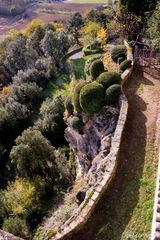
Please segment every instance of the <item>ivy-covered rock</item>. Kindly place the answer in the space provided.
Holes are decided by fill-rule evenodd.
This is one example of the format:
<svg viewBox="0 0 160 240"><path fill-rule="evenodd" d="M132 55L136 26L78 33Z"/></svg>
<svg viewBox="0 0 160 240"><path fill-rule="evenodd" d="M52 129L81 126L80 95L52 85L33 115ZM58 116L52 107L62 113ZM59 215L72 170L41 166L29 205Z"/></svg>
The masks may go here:
<svg viewBox="0 0 160 240"><path fill-rule="evenodd" d="M94 82L89 84L88 84L82 88L81 93L80 91L80 96L79 101L80 99L80 105L82 109L85 113L92 114L93 114L100 111L104 103L104 98L105 92L104 88L101 84Z"/></svg>

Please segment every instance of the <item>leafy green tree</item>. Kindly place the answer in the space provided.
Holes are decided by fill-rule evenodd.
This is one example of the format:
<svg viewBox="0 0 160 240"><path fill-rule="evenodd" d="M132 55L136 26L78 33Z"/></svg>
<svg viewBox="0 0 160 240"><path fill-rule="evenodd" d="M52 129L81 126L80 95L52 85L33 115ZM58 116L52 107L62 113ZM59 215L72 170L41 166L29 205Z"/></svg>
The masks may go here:
<svg viewBox="0 0 160 240"><path fill-rule="evenodd" d="M95 10L93 9L88 13L87 18L88 20L92 22L96 22L102 25L102 27L106 28L107 21L106 14L105 14L101 11Z"/></svg>
<svg viewBox="0 0 160 240"><path fill-rule="evenodd" d="M96 37L97 37L97 33L100 31L101 27L101 25L100 24L95 22L90 21L88 22L87 22L81 30L81 35L82 35L84 40L83 40L85 44L89 44L95 41Z"/></svg>
<svg viewBox="0 0 160 240"><path fill-rule="evenodd" d="M41 134L41 132L32 128L29 128L23 132L21 136L20 136L15 140L16 144L12 149L10 155L10 157L12 161L15 165L20 175L24 177L33 177L36 175L41 175L45 177L49 175L55 169L55 164L54 159L55 161L54 149L51 145L49 141Z"/></svg>
<svg viewBox="0 0 160 240"><path fill-rule="evenodd" d="M41 107L40 114L41 115L35 125L38 130L40 130L45 137L50 140L53 145L60 146L64 144L65 143L64 138L64 131L66 127L66 126L63 119L63 115L65 110L64 105L64 97L60 95L52 99L48 99L45 101L43 103Z"/></svg>

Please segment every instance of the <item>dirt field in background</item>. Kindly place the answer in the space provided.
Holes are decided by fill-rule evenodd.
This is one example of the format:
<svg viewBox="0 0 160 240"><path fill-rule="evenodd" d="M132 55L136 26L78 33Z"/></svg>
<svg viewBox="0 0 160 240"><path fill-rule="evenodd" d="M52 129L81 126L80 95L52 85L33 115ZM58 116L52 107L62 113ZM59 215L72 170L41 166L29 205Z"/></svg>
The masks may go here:
<svg viewBox="0 0 160 240"><path fill-rule="evenodd" d="M8 31L12 29L20 30L24 28L30 21L36 18L42 19L45 23L57 21L57 22L64 21L65 21L70 17L72 13L76 12L80 12L84 14L91 9L96 8L94 7L99 6L103 4L76 4L68 2L64 3L60 3L56 2L58 3L43 3L31 4L29 5L24 13L15 17L6 17L0 16L0 39L7 35Z"/></svg>

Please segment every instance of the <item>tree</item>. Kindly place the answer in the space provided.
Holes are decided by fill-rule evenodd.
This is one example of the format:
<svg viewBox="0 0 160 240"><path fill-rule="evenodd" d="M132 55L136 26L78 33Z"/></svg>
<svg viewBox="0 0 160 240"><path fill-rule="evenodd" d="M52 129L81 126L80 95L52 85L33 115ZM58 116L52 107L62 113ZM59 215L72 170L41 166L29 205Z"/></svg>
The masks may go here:
<svg viewBox="0 0 160 240"><path fill-rule="evenodd" d="M82 35L84 39L84 43L87 44L89 44L93 42L93 40L94 42L97 36L97 33L100 31L101 27L102 26L98 23L94 22L89 22L87 23L86 23L84 27L81 30L81 35Z"/></svg>
<svg viewBox="0 0 160 240"><path fill-rule="evenodd" d="M79 32L84 23L82 16L79 12L78 12L74 14L70 19L66 26L67 31L72 34L73 37L76 43L79 44L79 40L80 34Z"/></svg>
<svg viewBox="0 0 160 240"><path fill-rule="evenodd" d="M35 83L40 87L44 87L48 82L48 80L44 72L42 71L38 71L37 69L33 68L32 69L28 69L24 71L22 70L18 71L17 75L13 78L14 83L18 84L23 83Z"/></svg>
<svg viewBox="0 0 160 240"><path fill-rule="evenodd" d="M155 10L153 14L148 21L148 23L147 34L152 41L152 45L159 48L160 44L160 26L159 28L160 24L160 2L158 2L158 3Z"/></svg>
<svg viewBox="0 0 160 240"><path fill-rule="evenodd" d="M57 68L61 68L62 64L62 59L68 51L68 50L70 46L69 40L67 34L61 31L62 32L56 33L50 30L48 31L47 31L44 37L44 38L41 43L41 46L45 56L48 58L51 58L52 62Z"/></svg>
<svg viewBox="0 0 160 240"><path fill-rule="evenodd" d="M54 160L55 160L54 149L51 145L49 141L41 134L41 132L32 128L29 128L23 132L21 136L20 136L15 140L16 144L12 149L10 155L10 157L17 169L19 174L24 177L33 177L36 175L41 175L45 177L50 176L48 175L52 172L53 175L53 169L55 169L55 165Z"/></svg>
<svg viewBox="0 0 160 240"><path fill-rule="evenodd" d="M89 21L98 23L104 28L106 28L107 18L105 14L101 11L96 10L92 10L88 13L87 18Z"/></svg>
<svg viewBox="0 0 160 240"><path fill-rule="evenodd" d="M36 122L36 127L42 132L45 137L51 141L51 143L57 146L58 145L63 145L64 143L64 131L66 127L66 126L63 119L63 115L65 110L64 105L64 100L63 96L59 95L53 99L48 99L45 101L43 103L41 107L40 113L41 115L40 119Z"/></svg>
<svg viewBox="0 0 160 240"><path fill-rule="evenodd" d="M25 38L21 35L15 40L9 43L6 50L6 56L5 63L4 63L7 69L14 75L20 70L25 70L27 68L26 57L26 45L25 47L26 42Z"/></svg>

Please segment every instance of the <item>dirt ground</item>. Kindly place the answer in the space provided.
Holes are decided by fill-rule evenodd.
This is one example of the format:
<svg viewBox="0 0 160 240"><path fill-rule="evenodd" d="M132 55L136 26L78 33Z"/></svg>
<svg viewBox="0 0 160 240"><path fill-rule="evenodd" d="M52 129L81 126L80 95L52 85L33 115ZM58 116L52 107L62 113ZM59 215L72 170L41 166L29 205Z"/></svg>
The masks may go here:
<svg viewBox="0 0 160 240"><path fill-rule="evenodd" d="M102 5L100 4L80 4L68 3L70 2L62 3L58 2L56 3L42 3L30 4L26 9L25 13L19 15L15 17L6 17L0 16L0 38L3 39L7 34L10 29L15 29L20 30L24 28L30 21L36 18L41 19L46 23L51 22L57 21L57 22L61 21L65 21L70 17L72 13L79 12L83 14L96 7L97 6Z"/></svg>
<svg viewBox="0 0 160 240"><path fill-rule="evenodd" d="M155 183L157 171L157 150L158 146L157 139L157 129L156 124L160 100L160 78L157 79L150 75L138 70L135 70L131 79L126 85L124 89L129 102L129 111L125 129L123 135L122 143L119 158L119 169L112 187L105 195L98 205L95 211L84 229L77 233L78 234L69 239L71 240L145 240L150 239L150 235L153 212L153 206L155 187Z"/></svg>

